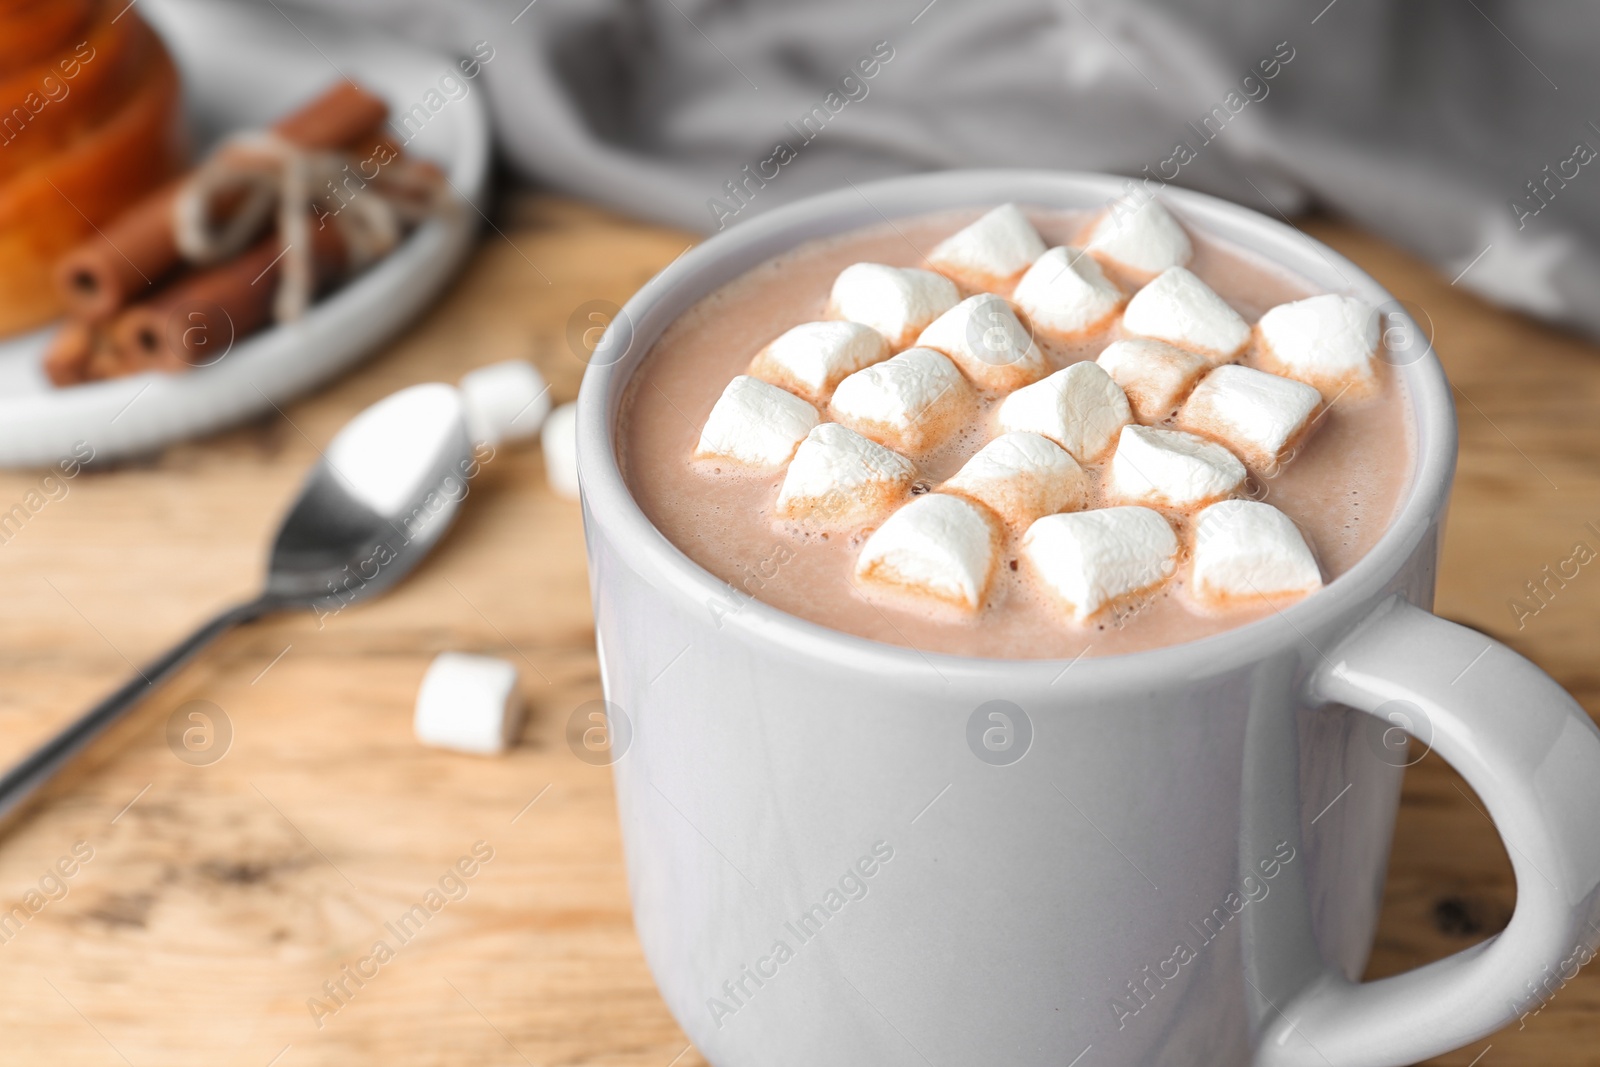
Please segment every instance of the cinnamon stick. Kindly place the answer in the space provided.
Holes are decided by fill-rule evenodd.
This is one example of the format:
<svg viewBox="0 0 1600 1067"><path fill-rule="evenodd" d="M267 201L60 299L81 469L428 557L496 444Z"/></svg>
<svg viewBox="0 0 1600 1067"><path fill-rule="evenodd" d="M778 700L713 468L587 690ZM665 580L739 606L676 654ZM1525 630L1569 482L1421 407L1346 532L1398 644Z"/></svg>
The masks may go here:
<svg viewBox="0 0 1600 1067"><path fill-rule="evenodd" d="M88 379L88 365L94 349L94 329L89 323L68 319L53 338L43 361L44 372L53 384L58 387L78 384Z"/></svg>
<svg viewBox="0 0 1600 1067"><path fill-rule="evenodd" d="M350 81L342 80L308 104L282 118L272 126L273 131L288 141L309 149L332 149L345 146L358 136L371 130L387 120L388 105L380 98Z"/></svg>
<svg viewBox="0 0 1600 1067"><path fill-rule="evenodd" d="M158 188L95 236L62 257L54 273L55 286L70 313L90 320L103 320L157 284L180 263L173 222L173 202L184 178ZM388 113L384 100L352 83L343 80L317 98L277 122L272 128L282 138L310 150L330 150L360 141L376 141L375 132Z"/></svg>
<svg viewBox="0 0 1600 1067"><path fill-rule="evenodd" d="M269 324L285 251L275 231L236 258L197 272L168 286L151 299L125 308L111 323L108 331L113 348L120 354L122 375L146 370L181 371L213 363L224 356L237 341ZM313 229L312 267L319 285L325 286L343 273L346 257L343 239L335 226Z"/></svg>

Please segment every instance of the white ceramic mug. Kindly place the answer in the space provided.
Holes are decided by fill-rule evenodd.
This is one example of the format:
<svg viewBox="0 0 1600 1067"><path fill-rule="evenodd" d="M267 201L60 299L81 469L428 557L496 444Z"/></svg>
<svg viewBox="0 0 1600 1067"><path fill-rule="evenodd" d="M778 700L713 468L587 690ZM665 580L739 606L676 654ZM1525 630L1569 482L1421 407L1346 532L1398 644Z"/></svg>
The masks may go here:
<svg viewBox="0 0 1600 1067"><path fill-rule="evenodd" d="M1457 441L1449 388L1433 352L1418 340L1396 347L1415 426L1414 474L1397 517L1374 549L1345 575L1276 616L1197 641L1134 654L1069 662L984 660L918 652L834 632L750 600L690 561L649 524L620 477L614 447L619 398L661 330L704 294L799 242L922 212L1006 202L1091 209L1123 190L1120 178L991 170L889 180L807 200L740 224L686 254L636 294L602 341L579 398L578 449L602 671L619 757L613 766L638 934L666 1003L716 1067L1033 1065L1123 1067L1175 1064L1349 1067L1406 1064L1467 1043L1530 1011L1593 952L1600 863L1600 736L1580 707L1545 674L1497 642L1428 614ZM1518 903L1507 930L1483 943L1403 975L1359 984L1375 927L1406 750L1398 726L1430 743L1476 790L1503 836L1516 873ZM1236 205L1173 189L1163 196L1193 226L1285 265L1318 286L1391 307L1390 329L1417 330L1375 281L1343 257L1287 226Z"/></svg>

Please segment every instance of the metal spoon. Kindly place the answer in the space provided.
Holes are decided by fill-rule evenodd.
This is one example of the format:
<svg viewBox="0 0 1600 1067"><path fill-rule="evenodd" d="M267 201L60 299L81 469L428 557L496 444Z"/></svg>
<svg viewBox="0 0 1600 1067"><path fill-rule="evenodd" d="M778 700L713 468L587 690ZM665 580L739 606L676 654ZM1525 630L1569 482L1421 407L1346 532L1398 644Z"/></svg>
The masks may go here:
<svg viewBox="0 0 1600 1067"><path fill-rule="evenodd" d="M363 411L340 431L309 476L273 542L264 589L256 598L221 612L0 777L0 826L9 821L43 786L104 731L211 642L235 626L282 610L313 609L323 618L352 602L387 590L412 570L449 527L478 468L461 393L449 385L434 383L405 388Z"/></svg>

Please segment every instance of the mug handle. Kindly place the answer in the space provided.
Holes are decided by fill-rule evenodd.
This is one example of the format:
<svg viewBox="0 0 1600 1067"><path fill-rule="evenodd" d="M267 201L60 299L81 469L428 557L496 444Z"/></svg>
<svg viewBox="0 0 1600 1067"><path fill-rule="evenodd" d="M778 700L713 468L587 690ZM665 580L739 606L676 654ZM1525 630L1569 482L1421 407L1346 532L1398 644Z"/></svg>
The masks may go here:
<svg viewBox="0 0 1600 1067"><path fill-rule="evenodd" d="M1397 599L1384 603L1326 656L1309 683L1312 703L1340 703L1387 720L1390 701L1405 701L1405 712L1431 727L1431 744L1479 794L1504 842L1513 864L1518 898L1508 928L1486 941L1412 971L1366 983L1353 983L1330 971L1271 1014L1256 1060L1257 1067L1399 1067L1463 1046L1536 1009L1553 990L1540 983L1555 975L1562 984L1593 956L1600 929L1594 922L1600 873L1600 733L1581 706L1544 672L1500 643ZM1415 723L1399 724L1415 737Z"/></svg>

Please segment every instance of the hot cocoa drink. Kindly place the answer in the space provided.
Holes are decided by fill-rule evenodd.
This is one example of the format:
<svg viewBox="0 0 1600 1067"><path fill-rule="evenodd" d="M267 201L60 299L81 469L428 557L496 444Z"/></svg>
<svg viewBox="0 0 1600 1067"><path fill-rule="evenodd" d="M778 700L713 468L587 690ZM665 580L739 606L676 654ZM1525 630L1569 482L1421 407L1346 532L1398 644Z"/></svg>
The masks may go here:
<svg viewBox="0 0 1600 1067"><path fill-rule="evenodd" d="M1003 206L904 219L799 246L711 293L668 327L629 384L617 435L624 476L645 513L674 545L732 588L708 612L734 614L752 597L828 628L925 651L995 658L1075 658L1182 643L1272 615L1345 573L1382 535L1411 476L1412 430L1402 382L1384 357L1378 310L1339 294L1324 294L1264 259L1186 226L1157 201L1139 197L1080 213Z"/></svg>

